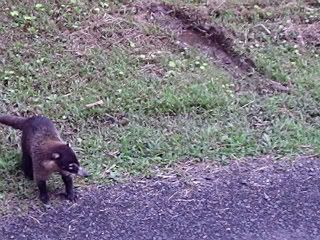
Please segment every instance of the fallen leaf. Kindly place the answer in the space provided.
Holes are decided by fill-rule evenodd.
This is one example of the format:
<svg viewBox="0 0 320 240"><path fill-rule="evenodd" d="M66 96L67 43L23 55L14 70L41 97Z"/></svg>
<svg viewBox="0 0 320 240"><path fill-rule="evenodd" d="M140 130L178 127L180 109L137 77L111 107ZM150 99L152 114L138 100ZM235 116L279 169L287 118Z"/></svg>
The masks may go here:
<svg viewBox="0 0 320 240"><path fill-rule="evenodd" d="M104 103L103 100L99 100L99 101L92 103L86 105L87 108L91 108L96 106L101 105Z"/></svg>

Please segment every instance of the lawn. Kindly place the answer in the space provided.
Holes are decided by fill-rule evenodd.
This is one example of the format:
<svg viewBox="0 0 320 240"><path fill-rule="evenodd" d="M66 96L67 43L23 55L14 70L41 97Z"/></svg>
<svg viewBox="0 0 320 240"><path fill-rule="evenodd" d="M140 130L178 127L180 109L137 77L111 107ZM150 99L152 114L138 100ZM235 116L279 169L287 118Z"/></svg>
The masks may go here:
<svg viewBox="0 0 320 240"><path fill-rule="evenodd" d="M83 0L39 1L5 1L0 2L0 113L30 116L34 114L44 114L55 120L64 138L70 141L79 155L82 163L93 174L89 180L77 180L77 186L107 183L111 181L121 181L133 176L152 176L155 168L170 167L187 159L221 165L237 159L253 156L271 155L277 158L293 158L299 155L312 155L320 153L320 50L320 1L233 0L144 2L140 1L87 1ZM0 205L19 200L34 198L35 186L24 178L19 168L19 132L1 125L0 138ZM243 59L250 60L250 64L244 65ZM222 30L215 33L210 26ZM196 40L186 36L186 31Z"/></svg>

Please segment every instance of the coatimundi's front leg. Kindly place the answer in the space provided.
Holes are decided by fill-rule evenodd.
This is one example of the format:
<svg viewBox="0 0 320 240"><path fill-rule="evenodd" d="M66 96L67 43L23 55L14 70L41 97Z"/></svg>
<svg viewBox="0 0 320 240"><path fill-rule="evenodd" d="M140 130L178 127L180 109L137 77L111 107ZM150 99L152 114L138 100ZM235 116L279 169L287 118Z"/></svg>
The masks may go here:
<svg viewBox="0 0 320 240"><path fill-rule="evenodd" d="M48 193L47 190L46 181L44 180L36 180L39 191L39 197L41 201L45 204L48 203L49 199Z"/></svg>
<svg viewBox="0 0 320 240"><path fill-rule="evenodd" d="M71 201L75 201L76 199L76 194L74 192L73 185L73 181L72 177L64 174L62 174L62 179L64 183L66 192L66 198Z"/></svg>
<svg viewBox="0 0 320 240"><path fill-rule="evenodd" d="M71 176L69 176L62 174L62 179L64 183L65 187L66 193L65 195L67 199L71 201L75 201L76 200L76 196L73 189L73 181ZM41 201L45 204L48 203L49 199L46 182L46 180L38 180L36 181L39 191L39 197Z"/></svg>

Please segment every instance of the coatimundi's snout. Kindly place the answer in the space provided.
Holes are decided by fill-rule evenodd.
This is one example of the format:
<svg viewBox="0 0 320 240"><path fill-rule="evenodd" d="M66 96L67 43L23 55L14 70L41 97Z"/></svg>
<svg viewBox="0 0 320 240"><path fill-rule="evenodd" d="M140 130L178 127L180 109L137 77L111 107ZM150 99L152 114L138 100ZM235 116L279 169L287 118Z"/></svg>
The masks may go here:
<svg viewBox="0 0 320 240"><path fill-rule="evenodd" d="M75 154L70 146L70 144L66 143L58 143L54 145L54 146L51 150L52 154L51 155L51 161L57 166L55 166L58 170L60 172L66 175L73 175L71 174L78 175L84 177L88 177L89 175L86 170L81 167L79 162Z"/></svg>

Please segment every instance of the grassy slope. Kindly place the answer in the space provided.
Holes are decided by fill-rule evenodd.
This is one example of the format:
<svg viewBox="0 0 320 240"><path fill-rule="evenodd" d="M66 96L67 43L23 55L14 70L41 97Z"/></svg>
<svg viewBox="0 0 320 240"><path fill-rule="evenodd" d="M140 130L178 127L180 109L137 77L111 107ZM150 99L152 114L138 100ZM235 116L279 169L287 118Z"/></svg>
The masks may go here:
<svg viewBox="0 0 320 240"><path fill-rule="evenodd" d="M237 48L253 57L262 71L275 80L292 84L292 94L278 94L270 96L260 96L253 92L236 95L233 91L233 82L229 75L212 64L209 59L192 49L179 53L173 49L174 34L163 31L156 25L137 22L130 13L112 16L104 13L124 7L104 0L91 5L83 1L67 1L63 5L30 3L26 5L9 1L2 3L0 29L2 36L1 46L0 85L0 111L27 114L42 113L57 120L66 139L72 141L80 155L83 163L94 174L90 182L104 182L109 178L120 179L129 174L150 174L154 164L164 166L185 158L206 159L224 163L231 159L255 155L272 154L279 157L319 153L319 134L320 60L313 47L308 45L303 51L292 41L273 40L270 36L263 35L263 31L254 30L255 34L246 41L242 33L260 23L278 33L275 27L301 15L307 19L311 17L302 3L283 4L281 13L275 5L259 5L258 1L252 1L244 11L237 11L243 3L227 2L221 5L221 14L212 19L236 31L238 37ZM19 155L17 147L19 133L3 127L0 133L0 199L6 200L13 196L26 197L29 192L25 188L31 185L22 178L17 166ZM103 99L103 104L89 109L86 105ZM260 16L264 9L268 9L267 17ZM319 14L315 11L311 15L319 19ZM96 34L102 38L96 42Z"/></svg>

